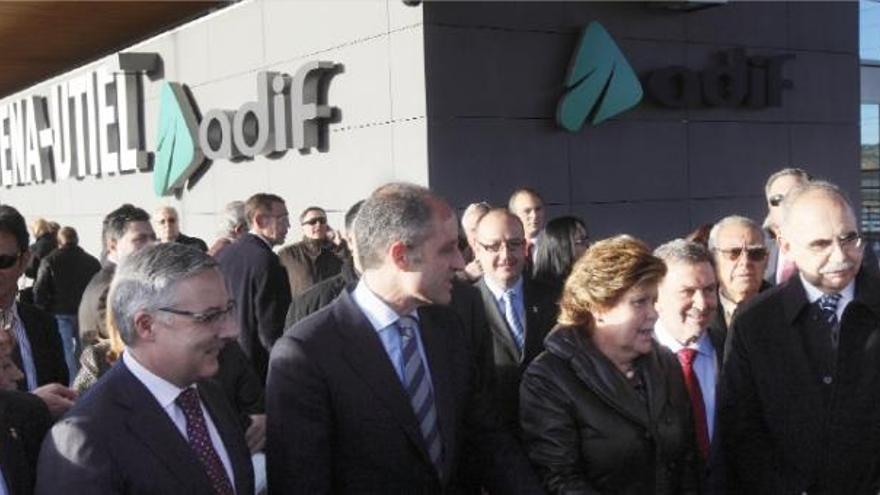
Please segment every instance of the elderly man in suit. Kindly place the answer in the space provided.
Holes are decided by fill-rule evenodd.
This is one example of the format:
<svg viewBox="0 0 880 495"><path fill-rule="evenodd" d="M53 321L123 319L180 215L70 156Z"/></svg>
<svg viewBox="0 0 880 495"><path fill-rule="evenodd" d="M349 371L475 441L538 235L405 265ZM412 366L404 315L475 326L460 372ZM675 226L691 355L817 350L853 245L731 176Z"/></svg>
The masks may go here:
<svg viewBox="0 0 880 495"><path fill-rule="evenodd" d="M880 401L880 281L861 267L864 248L854 213L843 193L834 185L813 181L789 192L783 204L779 242L782 254L796 263L799 274L776 288L760 294L739 311L732 324L731 351L724 366L719 393L717 425L724 469L713 469L713 474L724 472L727 493L877 493L880 483L880 434L877 405Z"/></svg>
<svg viewBox="0 0 880 495"><path fill-rule="evenodd" d="M285 319L291 299L290 289L286 272L272 248L283 243L290 225L287 208L282 198L273 194L259 193L250 197L245 203L245 212L250 228L249 232L221 251L217 258L227 283L227 287L236 302L240 332L239 343L263 383L266 379L269 353L275 341L283 332Z"/></svg>
<svg viewBox="0 0 880 495"><path fill-rule="evenodd" d="M543 341L549 331L555 324L558 311L552 289L523 275L527 256L527 242L522 223L518 217L507 210L499 208L487 212L477 224L474 240L476 258L483 269L483 276L475 285L481 293L483 306L492 336L494 364L494 390L499 410L505 422L516 432L519 427L519 388L521 376L530 363L543 349Z"/></svg>
<svg viewBox="0 0 880 495"><path fill-rule="evenodd" d="M481 483L493 493L541 492L539 484L513 438L502 429L487 397L479 393L472 353L458 316L452 309L435 304L449 304L454 272L465 264L457 247L457 220L450 206L426 189L408 184L389 184L378 189L363 205L355 223L356 243L363 274L355 290L343 292L332 304L289 329L273 348L267 392L268 431L267 450L270 493L456 493L461 487L467 444L474 446L466 462L479 468Z"/></svg>
<svg viewBox="0 0 880 495"><path fill-rule="evenodd" d="M253 472L244 433L228 401L215 383L207 380L217 373L220 350L237 336L233 303L228 294L216 262L205 253L174 243L153 245L129 257L118 266L109 293L111 315L126 346L122 358L50 432L43 444L38 467L36 494L81 493L121 494L177 493L250 495L254 489Z"/></svg>

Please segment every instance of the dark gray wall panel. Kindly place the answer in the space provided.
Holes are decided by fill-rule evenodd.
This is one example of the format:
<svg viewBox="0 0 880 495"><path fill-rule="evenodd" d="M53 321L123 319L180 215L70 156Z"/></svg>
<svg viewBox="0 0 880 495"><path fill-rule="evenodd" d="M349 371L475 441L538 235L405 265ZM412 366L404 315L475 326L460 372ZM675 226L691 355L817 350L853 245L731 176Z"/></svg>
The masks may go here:
<svg viewBox="0 0 880 495"><path fill-rule="evenodd" d="M570 137L572 202L576 203L679 198L687 196L687 150L685 144L685 127L677 123L657 122L626 122L620 121L592 128Z"/></svg>
<svg viewBox="0 0 880 495"><path fill-rule="evenodd" d="M596 240L619 234L631 234L643 240L655 247L672 236L684 236L690 231L688 206L686 201L650 201L643 202L573 205L572 212L584 218L587 223L591 239Z"/></svg>
<svg viewBox="0 0 880 495"><path fill-rule="evenodd" d="M691 223L689 229L694 230L703 224L712 224L724 217L730 215L741 215L752 219L761 224L766 216L768 210L762 193L749 196L744 196L733 198L703 199L691 200L689 206Z"/></svg>
<svg viewBox="0 0 880 495"><path fill-rule="evenodd" d="M761 191L766 178L774 171L787 166L789 162L788 155L789 139L787 126L778 124L727 122L712 123L701 122L688 125L689 170L690 196L699 198L743 196Z"/></svg>
<svg viewBox="0 0 880 495"><path fill-rule="evenodd" d="M721 7L708 8L690 13L685 16L686 36L687 41L696 43L731 44L760 47L786 48L788 44L786 24L787 24L787 8L785 2L739 2L735 1Z"/></svg>
<svg viewBox="0 0 880 495"><path fill-rule="evenodd" d="M457 119L448 121L432 120L429 147L429 185L459 207L475 201L485 200L497 205L505 205L510 193L518 187L529 185L540 191L548 203L569 204L568 181L559 179L570 175L566 135L548 127L546 121L535 120Z"/></svg>
<svg viewBox="0 0 880 495"><path fill-rule="evenodd" d="M828 1L822 2L804 1L802 2L785 2L788 9L789 27L789 48L801 50L832 51L858 54L858 14L859 4L855 1Z"/></svg>
<svg viewBox="0 0 880 495"><path fill-rule="evenodd" d="M814 52L797 52L798 61L792 66L794 70L792 76L795 86L794 91L789 91L785 94L790 103L790 117L792 121L814 123L821 122L854 123L859 120L859 61L857 55Z"/></svg>
<svg viewBox="0 0 880 495"><path fill-rule="evenodd" d="M857 124L843 125L791 125L792 163L802 167L823 179L835 183L850 193L850 197L856 205L860 204L859 195L853 193L859 190L860 172L858 166L852 166L853 163L859 163L859 136Z"/></svg>

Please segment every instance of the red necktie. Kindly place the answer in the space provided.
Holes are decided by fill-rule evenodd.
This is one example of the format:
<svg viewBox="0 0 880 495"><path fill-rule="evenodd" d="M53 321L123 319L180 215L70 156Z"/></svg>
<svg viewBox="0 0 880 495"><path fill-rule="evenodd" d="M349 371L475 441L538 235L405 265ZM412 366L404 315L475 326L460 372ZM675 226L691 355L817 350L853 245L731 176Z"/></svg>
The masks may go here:
<svg viewBox="0 0 880 495"><path fill-rule="evenodd" d="M221 460L212 443L202 411L197 392L195 388L191 387L183 391L175 401L184 413L189 444L202 464L216 494L221 495L234 495L234 491Z"/></svg>
<svg viewBox="0 0 880 495"><path fill-rule="evenodd" d="M698 446L704 459L708 459L709 445L709 439L705 407L699 381L693 367L694 361L696 357L696 349L684 348L677 352L678 358L683 370L685 384L687 389L691 404L693 413Z"/></svg>

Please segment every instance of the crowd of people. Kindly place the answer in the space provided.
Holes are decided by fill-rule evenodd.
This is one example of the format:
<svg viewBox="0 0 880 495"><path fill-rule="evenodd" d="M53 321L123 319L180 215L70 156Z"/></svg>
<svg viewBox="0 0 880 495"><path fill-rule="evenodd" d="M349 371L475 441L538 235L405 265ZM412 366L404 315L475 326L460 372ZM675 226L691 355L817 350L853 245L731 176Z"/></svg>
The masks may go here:
<svg viewBox="0 0 880 495"><path fill-rule="evenodd" d="M312 205L297 215L303 238L285 246L291 219L283 197L265 193L228 204L222 214L222 234L210 243L182 234L177 210L166 205L152 213L126 203L104 217L101 254L96 259L79 247L76 230L39 219L32 225L33 245L22 214L9 204L0 207L0 494L500 493L878 493L880 479L880 266L860 235L852 205L839 187L788 167L768 177L765 189L768 213L763 222L733 214L653 248L627 233L592 242L586 220L570 215L547 220L543 197L529 187L513 191L507 205L470 204L459 215L444 199L421 185L387 183L350 208L339 231L331 228L324 208Z"/></svg>

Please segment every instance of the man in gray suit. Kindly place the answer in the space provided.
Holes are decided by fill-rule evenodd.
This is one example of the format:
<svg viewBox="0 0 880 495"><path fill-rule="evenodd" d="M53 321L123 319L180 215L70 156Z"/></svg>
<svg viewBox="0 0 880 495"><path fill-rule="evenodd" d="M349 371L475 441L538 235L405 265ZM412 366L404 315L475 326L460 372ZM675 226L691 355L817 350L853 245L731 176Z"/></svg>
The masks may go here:
<svg viewBox="0 0 880 495"><path fill-rule="evenodd" d="M127 257L117 268L107 300L115 324L126 347L122 357L52 430L43 443L39 460L36 493L51 495L62 493L141 494L149 493L250 494L254 491L253 471L244 432L227 400L217 385L207 380L218 372L220 350L237 337L233 302L228 293L216 261L204 253L176 243L153 245Z"/></svg>

